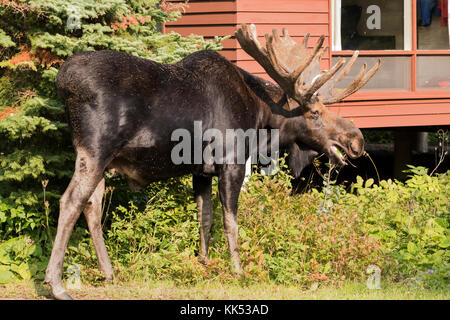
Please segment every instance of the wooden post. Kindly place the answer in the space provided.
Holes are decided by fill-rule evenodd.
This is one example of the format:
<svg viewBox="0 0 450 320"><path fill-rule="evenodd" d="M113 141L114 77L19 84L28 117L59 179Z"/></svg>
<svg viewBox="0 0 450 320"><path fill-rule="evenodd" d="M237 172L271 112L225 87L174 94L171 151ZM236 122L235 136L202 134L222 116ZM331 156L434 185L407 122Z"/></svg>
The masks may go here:
<svg viewBox="0 0 450 320"><path fill-rule="evenodd" d="M411 156L411 151L414 146L415 136L414 132L408 129L400 128L395 131L395 135L394 158L394 177L401 180L406 179L406 174L402 171L407 169L407 164L411 164L412 157Z"/></svg>
<svg viewBox="0 0 450 320"><path fill-rule="evenodd" d="M419 153L427 153L428 151L428 132L417 132L416 141L416 146L415 150Z"/></svg>

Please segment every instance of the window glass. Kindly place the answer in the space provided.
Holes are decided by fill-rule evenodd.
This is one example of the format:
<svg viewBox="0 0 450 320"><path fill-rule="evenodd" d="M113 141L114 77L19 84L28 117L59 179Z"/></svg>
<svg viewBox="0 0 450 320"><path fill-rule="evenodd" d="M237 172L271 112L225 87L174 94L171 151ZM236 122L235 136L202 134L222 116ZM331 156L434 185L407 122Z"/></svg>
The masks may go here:
<svg viewBox="0 0 450 320"><path fill-rule="evenodd" d="M417 56L417 88L420 90L450 90L450 56Z"/></svg>
<svg viewBox="0 0 450 320"><path fill-rule="evenodd" d="M430 50L449 49L450 47L449 43L450 39L449 35L448 16L448 0L417 0L417 14L418 28L417 32L418 42L418 49L423 50Z"/></svg>
<svg viewBox="0 0 450 320"><path fill-rule="evenodd" d="M373 77L359 92L368 91L405 91L411 89L411 65L409 56L402 57L400 56L395 56L391 57L381 57L381 67ZM338 90L346 88L355 78L359 72L363 64L366 63L369 69L374 65L379 57L360 57L356 61L350 73L346 75L342 81L337 86ZM333 64L337 63L340 57L333 57Z"/></svg>
<svg viewBox="0 0 450 320"><path fill-rule="evenodd" d="M340 24L341 48L343 50L401 50L405 49L405 8L404 0L341 0Z"/></svg>

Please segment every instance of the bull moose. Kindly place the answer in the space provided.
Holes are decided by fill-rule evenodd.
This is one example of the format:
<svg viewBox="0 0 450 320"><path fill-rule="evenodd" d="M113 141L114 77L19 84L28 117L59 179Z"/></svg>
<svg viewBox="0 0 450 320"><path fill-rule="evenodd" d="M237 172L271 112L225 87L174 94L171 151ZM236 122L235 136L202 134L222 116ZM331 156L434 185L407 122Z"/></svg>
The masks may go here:
<svg viewBox="0 0 450 320"><path fill-rule="evenodd" d="M380 60L368 72L366 64L347 88L333 95L333 87L348 74L358 55L357 51L348 63L343 58L329 70L322 73L319 62L327 48L322 48L324 36L320 38L313 49L308 49L308 33L300 45L291 39L287 30L283 28L283 36L279 36L275 29L271 35L266 34L266 47L259 42L255 26L242 25L235 34L242 48L260 64L278 85L254 76L239 68L214 51L200 51L192 54L176 64L167 65L115 51L82 52L71 57L61 66L56 83L59 95L64 102L76 151L75 171L69 185L61 198L57 232L44 281L50 285L53 296L58 299L72 299L62 285L62 273L65 250L74 225L83 210L84 211L95 249L100 269L108 280L113 278L113 269L105 247L101 226L101 201L105 186L103 175L105 169L113 169L127 177L133 187L142 187L153 181L189 174L193 174L193 185L200 227L200 261L206 262L212 221L211 189L213 176L218 176L219 194L223 209L224 228L235 273L242 272L238 248L238 228L237 219L238 199L245 175L245 163L215 163L209 166L202 164L174 164L170 157L174 144L170 134L180 127L192 133L194 121L201 121L203 131L213 127L223 132L227 129L279 129L279 146L292 152L290 164L299 172L315 152L325 153L333 163L344 165L346 157L356 158L364 153L364 141L361 131L351 122L329 111L325 106L340 101L363 87L380 67Z"/></svg>

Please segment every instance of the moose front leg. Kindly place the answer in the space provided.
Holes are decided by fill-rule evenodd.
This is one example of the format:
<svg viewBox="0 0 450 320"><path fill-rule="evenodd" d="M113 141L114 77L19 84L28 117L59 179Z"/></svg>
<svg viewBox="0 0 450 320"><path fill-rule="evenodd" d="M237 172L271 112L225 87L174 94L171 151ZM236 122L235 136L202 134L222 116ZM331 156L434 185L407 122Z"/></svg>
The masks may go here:
<svg viewBox="0 0 450 320"><path fill-rule="evenodd" d="M199 259L200 263L206 265L208 261L208 255L210 235L210 230L212 225L213 215L211 195L212 183L212 177L207 177L193 175L193 185L195 200L197 204L198 210L198 219L200 226L200 246Z"/></svg>
<svg viewBox="0 0 450 320"><path fill-rule="evenodd" d="M238 247L238 228L237 217L238 201L240 192L245 175L245 165L225 165L219 175L219 194L223 209L223 217L225 233L227 238L231 258L234 268L234 272L238 274L242 274L242 270Z"/></svg>

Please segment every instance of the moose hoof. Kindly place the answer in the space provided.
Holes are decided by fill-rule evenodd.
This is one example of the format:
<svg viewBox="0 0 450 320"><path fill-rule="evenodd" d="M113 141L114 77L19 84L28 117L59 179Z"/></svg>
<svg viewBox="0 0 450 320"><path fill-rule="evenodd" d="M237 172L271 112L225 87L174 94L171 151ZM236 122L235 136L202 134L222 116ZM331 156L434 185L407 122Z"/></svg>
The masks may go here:
<svg viewBox="0 0 450 320"><path fill-rule="evenodd" d="M73 300L73 298L66 292L62 283L58 282L56 283L58 284L54 284L54 282L48 278L44 279L44 284L46 284L50 286L51 295L52 295L54 299L59 300Z"/></svg>
<svg viewBox="0 0 450 320"><path fill-rule="evenodd" d="M52 296L57 300L73 300L73 298L67 293L62 285L56 285L54 286L50 284Z"/></svg>
<svg viewBox="0 0 450 320"><path fill-rule="evenodd" d="M55 299L58 300L73 300L73 299L66 291L58 292L54 292L52 289L52 294Z"/></svg>
<svg viewBox="0 0 450 320"><path fill-rule="evenodd" d="M232 273L235 278L241 278L244 274L242 270L233 270Z"/></svg>
<svg viewBox="0 0 450 320"><path fill-rule="evenodd" d="M117 277L113 274L109 274L111 275L105 275L104 283L110 283L114 282L114 279L115 281Z"/></svg>
<svg viewBox="0 0 450 320"><path fill-rule="evenodd" d="M205 266L207 266L209 263L209 259L206 257L199 257L198 259L199 263Z"/></svg>
<svg viewBox="0 0 450 320"><path fill-rule="evenodd" d="M234 276L234 277L239 278L244 275L244 273L241 267L242 266L234 266L232 272Z"/></svg>
<svg viewBox="0 0 450 320"><path fill-rule="evenodd" d="M243 271L240 259L232 259L234 260L233 262L232 271L233 275L237 278L242 276L244 272Z"/></svg>

